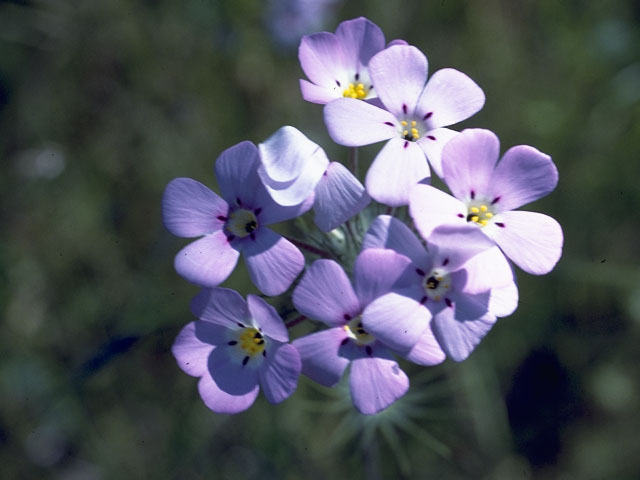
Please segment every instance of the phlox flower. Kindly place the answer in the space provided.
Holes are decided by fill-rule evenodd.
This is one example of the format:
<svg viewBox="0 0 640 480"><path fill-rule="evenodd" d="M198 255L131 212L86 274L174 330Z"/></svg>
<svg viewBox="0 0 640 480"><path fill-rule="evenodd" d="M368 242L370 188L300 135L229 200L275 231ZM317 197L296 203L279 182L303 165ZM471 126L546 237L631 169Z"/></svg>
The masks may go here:
<svg viewBox="0 0 640 480"><path fill-rule="evenodd" d="M445 353L456 361L464 360L491 328L498 318L510 315L517 307L518 293L511 267L499 249L477 229L468 225L439 227L426 239L427 249L405 224L393 217L384 215L376 218L363 238L363 248L389 248L410 259L405 278L394 286L390 292L374 300L363 313L363 325L366 330L391 348L401 351L412 348L430 327Z"/></svg>
<svg viewBox="0 0 640 480"><path fill-rule="evenodd" d="M562 254L563 236L562 229L556 220L541 213L513 210L550 193L557 186L558 172L550 157L530 146L521 145L510 148L498 162L500 147L498 138L489 130L469 129L463 131L445 147L442 154L444 175L444 180L455 197L427 185L419 185L412 191L410 199L410 213L420 233L426 237L441 224L473 225L499 246L506 256L526 272L538 275L547 273L553 269Z"/></svg>
<svg viewBox="0 0 640 480"><path fill-rule="evenodd" d="M345 97L360 99L376 98L376 94L367 67L370 58L385 47L385 38L380 28L368 19L362 17L342 22L337 28L335 34L324 32L303 36L299 49L299 59L304 72L311 82L301 79L300 86L304 100L315 103L325 104L335 99Z"/></svg>
<svg viewBox="0 0 640 480"><path fill-rule="evenodd" d="M403 274L410 263L409 259L390 250L370 249L360 253L354 263L353 285L341 266L331 260L318 260L307 270L293 293L293 303L302 314L326 324L331 328L296 339L293 343L300 353L302 361L302 372L322 385L333 386L339 381L348 365L351 365L349 378L351 395L355 407L363 414L374 414L384 409L406 393L409 385L408 378L398 365L392 354L393 349L363 328L362 318L371 302L388 291ZM423 365L434 365L444 360L445 356L429 330L425 330L416 342L421 344L411 351L403 352L406 358Z"/></svg>
<svg viewBox="0 0 640 480"><path fill-rule="evenodd" d="M302 203L315 192L314 209L316 225L325 232L332 230L340 225L363 209L371 201L363 186L351 172L341 164L337 162L330 163L323 149L305 136L302 132L291 126L286 126L281 128L259 146L261 166L258 171L264 185L274 201L283 206L294 206Z"/></svg>
<svg viewBox="0 0 640 480"><path fill-rule="evenodd" d="M204 287L214 287L226 280L236 266L241 251L243 254L251 280L265 295L278 295L286 290L304 267L304 257L295 245L265 226L299 216L310 208L313 200L312 196L300 204L292 207L283 207L274 201L263 186L257 171L259 165L258 150L251 142L242 142L224 151L215 162L216 175L222 194L222 198L199 182L188 178L178 178L171 181L166 188L162 200L162 211L164 224L171 233L180 237L202 237L182 249L175 257L174 265L177 272L187 280Z"/></svg>
<svg viewBox="0 0 640 480"><path fill-rule="evenodd" d="M268 401L276 404L289 397L296 389L301 367L300 357L296 349L289 344L287 329L274 308L255 295L248 295L246 302L236 291L224 288L203 289L191 302L191 311L200 319L186 325L175 340L172 351L181 369L191 376L200 377L198 388L205 405L215 412L232 414L246 410L253 404L261 387Z"/></svg>
<svg viewBox="0 0 640 480"><path fill-rule="evenodd" d="M435 72L427 82L428 65L426 57L416 47L405 45L394 45L374 55L369 62L369 73L382 106L347 98L339 99L327 104L324 109L325 122L331 138L338 144L355 147L388 140L373 162L366 176L365 185L370 196L379 202L392 206L407 205L410 188L419 182L428 182L430 175L429 163L438 175L442 175L440 156L442 148L457 132L443 127L457 123L471 116L482 108L485 99L483 91L466 75L454 69L448 68Z"/></svg>

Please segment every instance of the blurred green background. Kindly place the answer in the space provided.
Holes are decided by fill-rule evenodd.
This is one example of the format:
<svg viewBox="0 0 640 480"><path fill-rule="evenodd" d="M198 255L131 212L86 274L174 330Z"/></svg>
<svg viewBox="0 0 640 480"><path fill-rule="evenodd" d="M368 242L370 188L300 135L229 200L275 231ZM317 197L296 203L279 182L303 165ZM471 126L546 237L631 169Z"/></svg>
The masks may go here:
<svg viewBox="0 0 640 480"><path fill-rule="evenodd" d="M640 218L640 1L521 0L351 1L150 0L0 1L0 221L0 305L3 313L0 340L0 478L104 479L119 478L187 479L408 478L469 479L640 479ZM172 257L187 241L172 237L161 225L160 197L171 178L186 175L214 186L212 164L222 150L244 139L260 142L285 123L297 126L338 160L347 161L348 151L331 143L322 122L322 107L303 102L298 87L297 45L301 34L334 29L339 22L362 15L379 24L389 40L402 37L427 53L431 72L446 66L464 71L484 89L487 99L484 109L459 127L485 127L497 132L503 147L528 143L553 156L561 174L557 191L529 208L555 216L563 226L566 238L563 258L550 276L530 277L519 271L520 309L497 324L467 361L423 369L403 364L413 381L410 394L380 416L362 418L351 406L345 386L330 391L303 379L294 397L275 407L260 398L251 410L233 417L212 414L198 398L197 380L179 371L169 350L176 333L192 319L187 303L198 291L173 272ZM242 271L226 284L247 292L250 288ZM309 328L302 324L293 330L294 337ZM370 159L378 146L362 154Z"/></svg>

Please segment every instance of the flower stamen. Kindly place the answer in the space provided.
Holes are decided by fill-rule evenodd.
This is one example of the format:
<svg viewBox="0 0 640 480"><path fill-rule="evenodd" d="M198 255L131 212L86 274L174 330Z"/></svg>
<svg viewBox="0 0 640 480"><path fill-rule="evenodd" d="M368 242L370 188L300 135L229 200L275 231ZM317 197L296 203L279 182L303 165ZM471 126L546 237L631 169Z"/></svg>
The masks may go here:
<svg viewBox="0 0 640 480"><path fill-rule="evenodd" d="M259 226L255 213L246 209L239 209L230 214L224 228L235 236L243 238L253 233Z"/></svg>
<svg viewBox="0 0 640 480"><path fill-rule="evenodd" d="M485 204L470 206L468 210L468 214L466 218L467 222L471 222L475 223L481 227L486 226L493 217L494 213L490 211L488 206Z"/></svg>
<svg viewBox="0 0 640 480"><path fill-rule="evenodd" d="M367 97L368 91L363 83L359 83L355 84L350 82L348 86L343 92L343 97L350 98L359 99L363 99Z"/></svg>

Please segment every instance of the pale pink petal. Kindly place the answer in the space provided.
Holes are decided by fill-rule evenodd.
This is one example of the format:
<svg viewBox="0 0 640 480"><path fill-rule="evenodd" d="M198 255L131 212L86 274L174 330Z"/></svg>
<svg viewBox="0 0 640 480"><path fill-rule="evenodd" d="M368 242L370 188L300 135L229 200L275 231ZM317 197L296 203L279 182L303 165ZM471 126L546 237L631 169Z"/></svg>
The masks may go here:
<svg viewBox="0 0 640 480"><path fill-rule="evenodd" d="M398 123L395 117L387 111L364 101L351 98L341 98L327 104L324 108L324 119L329 134L336 143L346 146L361 146L379 142L399 135Z"/></svg>
<svg viewBox="0 0 640 480"><path fill-rule="evenodd" d="M237 264L239 253L229 242L225 234L220 230L191 243L178 252L174 260L174 266L177 272L188 281L204 287L214 287L226 280Z"/></svg>
<svg viewBox="0 0 640 480"><path fill-rule="evenodd" d="M435 72L428 81L420 98L416 113L421 117L429 114L428 123L430 129L452 125L468 118L475 114L484 106L485 96L481 88L465 74L452 68L445 68Z"/></svg>
<svg viewBox="0 0 640 480"><path fill-rule="evenodd" d="M365 178L365 184L368 194L378 202L391 206L407 205L411 188L418 183L428 183L430 176L430 170L424 152L414 143L397 137L391 139L376 156Z"/></svg>
<svg viewBox="0 0 640 480"><path fill-rule="evenodd" d="M494 221L483 229L500 247L506 256L527 273L539 275L548 273L554 268L562 253L563 239L562 228L555 219L543 214L524 211L508 211L494 217Z"/></svg>
<svg viewBox="0 0 640 480"><path fill-rule="evenodd" d="M427 79L428 65L427 60L423 53L415 47L406 45L394 45L376 54L369 62L369 72L378 96L388 110L397 117L412 116Z"/></svg>

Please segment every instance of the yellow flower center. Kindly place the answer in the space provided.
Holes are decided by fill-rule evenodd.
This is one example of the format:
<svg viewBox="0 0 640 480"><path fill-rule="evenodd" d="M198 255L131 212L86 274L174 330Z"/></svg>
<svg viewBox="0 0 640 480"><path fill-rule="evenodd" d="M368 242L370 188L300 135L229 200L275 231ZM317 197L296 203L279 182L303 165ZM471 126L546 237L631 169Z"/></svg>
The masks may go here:
<svg viewBox="0 0 640 480"><path fill-rule="evenodd" d="M360 315L347 323L343 328L347 333L348 337L354 340L357 345L367 345L373 343L376 339L364 329L362 323L362 319Z"/></svg>
<svg viewBox="0 0 640 480"><path fill-rule="evenodd" d="M363 99L368 95L368 90L363 83L359 83L355 84L350 82L348 86L343 92L343 97L350 98L359 99Z"/></svg>
<svg viewBox="0 0 640 480"><path fill-rule="evenodd" d="M475 223L481 227L486 226L493 217L494 213L490 211L489 207L484 204L471 206L468 209L467 221Z"/></svg>
<svg viewBox="0 0 640 480"><path fill-rule="evenodd" d="M412 141L416 141L420 138L420 134L417 128L417 123L414 119L409 122L404 119L401 123L403 129L402 132L402 137L406 140Z"/></svg>
<svg viewBox="0 0 640 480"><path fill-rule="evenodd" d="M265 348L265 340L261 332L257 329L253 327L248 327L243 329L243 330L239 337L238 345L248 356L254 356L262 353Z"/></svg>
<svg viewBox="0 0 640 480"><path fill-rule="evenodd" d="M239 209L230 214L226 223L225 227L229 232L238 237L243 238L253 233L258 228L258 224L256 216L252 211L244 209Z"/></svg>

